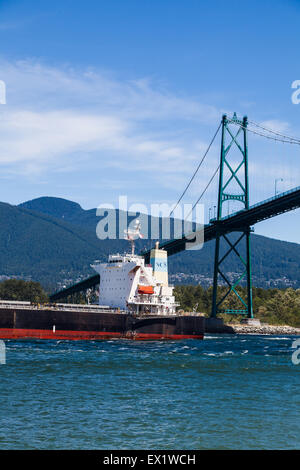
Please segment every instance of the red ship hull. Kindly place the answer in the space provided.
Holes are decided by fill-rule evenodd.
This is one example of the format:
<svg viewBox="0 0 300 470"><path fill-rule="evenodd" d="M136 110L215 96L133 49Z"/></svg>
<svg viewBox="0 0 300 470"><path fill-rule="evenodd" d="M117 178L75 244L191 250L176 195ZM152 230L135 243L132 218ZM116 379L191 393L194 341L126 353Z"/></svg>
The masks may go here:
<svg viewBox="0 0 300 470"><path fill-rule="evenodd" d="M50 330L19 329L18 329L0 329L0 339L36 339L59 340L93 340L116 339L125 338L123 339L140 340L144 341L147 340L169 340L192 339L203 339L204 335L202 334L191 334L193 335L185 334L158 334L144 333L142 334L133 332L132 334L128 333L102 332L68 331L58 331L54 332Z"/></svg>

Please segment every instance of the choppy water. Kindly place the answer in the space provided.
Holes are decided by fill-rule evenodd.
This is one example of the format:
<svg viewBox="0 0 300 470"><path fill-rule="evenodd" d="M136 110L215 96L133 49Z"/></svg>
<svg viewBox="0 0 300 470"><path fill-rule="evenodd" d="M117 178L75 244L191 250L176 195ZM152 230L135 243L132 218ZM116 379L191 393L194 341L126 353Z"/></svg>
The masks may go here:
<svg viewBox="0 0 300 470"><path fill-rule="evenodd" d="M0 449L252 449L299 449L300 427L300 365L293 365L291 358L293 337L211 335L203 341L193 340L173 342L150 342L112 341L90 342L48 341L6 341L6 365L0 365Z"/></svg>

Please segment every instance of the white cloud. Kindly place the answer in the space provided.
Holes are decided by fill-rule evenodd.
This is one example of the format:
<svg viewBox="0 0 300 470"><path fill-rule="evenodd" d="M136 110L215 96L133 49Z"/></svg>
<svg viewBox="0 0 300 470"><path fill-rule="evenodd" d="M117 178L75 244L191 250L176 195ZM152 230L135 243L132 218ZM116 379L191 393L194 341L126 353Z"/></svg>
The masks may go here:
<svg viewBox="0 0 300 470"><path fill-rule="evenodd" d="M36 162L60 158L65 154L69 154L73 152L86 152L98 150L102 148L111 148L126 128L125 123L114 117L92 115L67 111L45 111L36 112L23 110L23 111L10 111L3 116L0 136L0 161L4 163L12 163L27 160Z"/></svg>
<svg viewBox="0 0 300 470"><path fill-rule="evenodd" d="M82 70L66 66L60 68L50 67L34 61L19 61L15 63L0 62L1 78L7 82L7 88L11 90L10 99L13 105L21 106L26 103L26 107L43 109L43 107L59 109L72 108L96 109L110 113L115 112L122 116L136 120L145 119L181 119L196 120L202 122L219 119L220 113L215 107L203 104L188 97L180 97L167 91L160 83L152 83L150 79L130 80L119 80L105 72L101 72L91 69Z"/></svg>
<svg viewBox="0 0 300 470"><path fill-rule="evenodd" d="M111 170L119 188L125 173L127 185L146 175L153 187L162 187L179 193L183 190L204 152L222 115L221 109L201 103L196 99L171 93L160 83L154 83L147 78L136 80L120 80L108 73L92 69L80 70L68 66L52 67L33 61L21 61L13 63L0 59L0 78L7 83L7 104L0 107L0 164L5 168L6 174L19 174L41 181L41 177L51 172L62 173L70 171L80 171L90 165L90 172L101 165L102 173L112 187ZM219 154L219 141L216 141L190 192L190 196L197 196L214 172L218 164ZM288 122L269 120L261 124L279 132L286 132L289 128ZM265 166L265 156L259 160L259 171L256 175L256 181L265 186L263 177ZM255 163L252 151L250 171L252 176ZM212 188L208 194L209 200L215 200ZM274 167L272 178L279 172ZM272 191L273 180L269 185Z"/></svg>
<svg viewBox="0 0 300 470"><path fill-rule="evenodd" d="M270 129L276 132L283 133L287 131L288 131L290 126L288 122L287 122L274 119L272 120L268 120L260 123L260 125L268 129Z"/></svg>
<svg viewBox="0 0 300 470"><path fill-rule="evenodd" d="M94 70L76 70L67 66L60 68L51 67L32 61L21 61L14 63L0 62L1 77L7 84L7 105L0 109L0 162L12 166L18 164L16 171L26 173L44 171L54 166L66 164L66 160L72 155L75 160L87 154L95 153L105 166L117 167L125 169L133 165L135 169L151 169L171 173L192 171L200 153L207 145L198 138L191 138L190 131L185 134L182 128L209 121L216 122L220 114L214 107L204 105L195 100L174 95L147 79L132 81L122 81Z"/></svg>

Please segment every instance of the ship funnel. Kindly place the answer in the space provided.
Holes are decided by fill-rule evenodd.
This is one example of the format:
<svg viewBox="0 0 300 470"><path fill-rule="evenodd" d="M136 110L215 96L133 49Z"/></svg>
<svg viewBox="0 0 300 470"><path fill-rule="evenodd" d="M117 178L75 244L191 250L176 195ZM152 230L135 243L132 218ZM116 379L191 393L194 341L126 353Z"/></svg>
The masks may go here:
<svg viewBox="0 0 300 470"><path fill-rule="evenodd" d="M159 242L156 242L155 247L155 248L151 250L150 257L150 264L152 265L153 271L153 275L158 282L166 286L168 286L168 270L167 253L165 250L159 249Z"/></svg>

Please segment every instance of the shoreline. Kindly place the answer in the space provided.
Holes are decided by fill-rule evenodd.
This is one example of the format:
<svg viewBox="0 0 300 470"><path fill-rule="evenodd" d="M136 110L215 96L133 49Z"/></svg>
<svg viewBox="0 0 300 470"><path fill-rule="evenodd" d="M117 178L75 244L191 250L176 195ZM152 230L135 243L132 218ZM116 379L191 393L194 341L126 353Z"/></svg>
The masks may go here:
<svg viewBox="0 0 300 470"><path fill-rule="evenodd" d="M300 328L293 327L286 325L275 325L261 324L260 326L244 325L227 325L233 328L235 334L249 334L270 335L300 335Z"/></svg>
<svg viewBox="0 0 300 470"><path fill-rule="evenodd" d="M261 325L259 321L254 321L251 323L224 323L224 320L221 318L213 318L205 317L205 333L214 333L241 334L245 334L268 335L287 335L300 336L300 328L287 325L272 325L265 323L261 323Z"/></svg>

